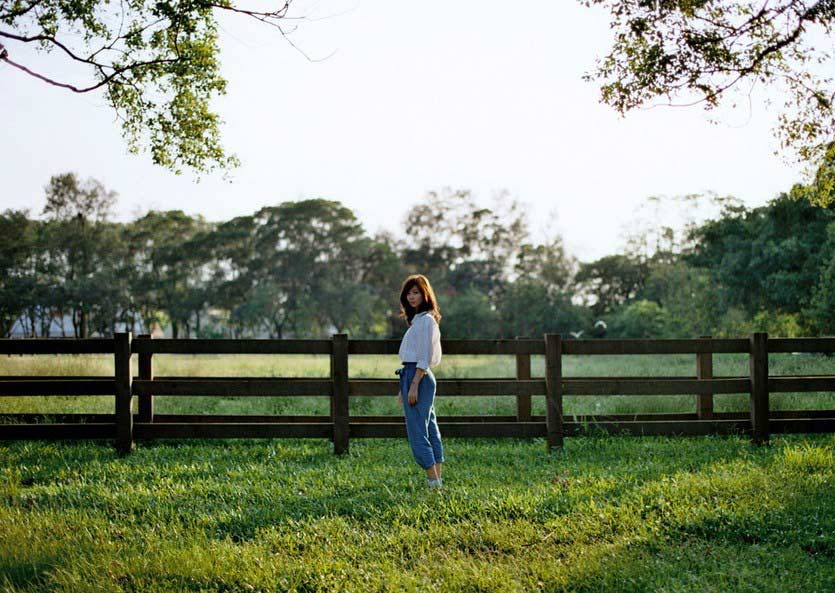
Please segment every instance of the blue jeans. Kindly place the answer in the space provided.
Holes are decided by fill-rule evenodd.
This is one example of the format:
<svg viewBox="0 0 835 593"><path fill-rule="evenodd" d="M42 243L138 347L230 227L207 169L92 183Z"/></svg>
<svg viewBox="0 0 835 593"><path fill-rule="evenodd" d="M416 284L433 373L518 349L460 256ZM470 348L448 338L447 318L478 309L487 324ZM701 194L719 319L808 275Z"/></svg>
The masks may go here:
<svg viewBox="0 0 835 593"><path fill-rule="evenodd" d="M428 469L437 463L443 462L443 448L434 408L434 401L436 389L436 381L431 369L427 369L425 374L418 385L418 402L414 405L410 405L408 401L408 392L416 371L416 363L405 362L402 367L394 372L400 376L400 391L403 401L408 440L416 462L424 469Z"/></svg>

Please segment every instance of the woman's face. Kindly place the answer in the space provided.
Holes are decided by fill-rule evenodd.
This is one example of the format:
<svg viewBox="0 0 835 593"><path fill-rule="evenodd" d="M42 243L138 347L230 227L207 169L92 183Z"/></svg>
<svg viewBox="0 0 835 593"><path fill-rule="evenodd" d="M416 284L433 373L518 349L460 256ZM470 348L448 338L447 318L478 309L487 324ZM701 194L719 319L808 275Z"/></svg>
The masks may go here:
<svg viewBox="0 0 835 593"><path fill-rule="evenodd" d="M424 298L422 293L417 285L413 285L407 293L406 298L412 308L416 309L424 302Z"/></svg>

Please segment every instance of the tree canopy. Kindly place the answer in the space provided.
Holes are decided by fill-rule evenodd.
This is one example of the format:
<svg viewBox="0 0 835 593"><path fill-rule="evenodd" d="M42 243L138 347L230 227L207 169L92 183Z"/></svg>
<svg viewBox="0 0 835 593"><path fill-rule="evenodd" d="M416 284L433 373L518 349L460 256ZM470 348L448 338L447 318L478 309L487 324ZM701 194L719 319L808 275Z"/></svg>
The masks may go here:
<svg viewBox="0 0 835 593"><path fill-rule="evenodd" d="M794 151L799 158L819 169L813 191L806 194L812 201L827 204L832 198L835 157L835 113L833 107L835 84L830 76L821 76L817 71L831 65L831 57L820 37L831 35L835 18L835 3L831 0L582 0L586 6L599 5L609 11L614 40L610 53L598 61L594 71L586 75L586 79L601 82L601 100L622 114L660 99L670 104L702 104L709 109L717 106L732 92L750 91L757 83L779 87L784 100L775 131L782 148Z"/></svg>
<svg viewBox="0 0 835 593"><path fill-rule="evenodd" d="M281 3L276 11L252 11L236 0L125 0L118 2L91 0L0 0L0 61L42 81L78 93L89 93L100 89L119 119L130 151L136 153L147 148L154 163L179 173L186 167L198 173L220 168L226 170L239 165L238 159L223 148L220 137L220 119L210 106L212 98L226 93L226 80L220 75L217 14L227 12L256 19L284 31L280 23L287 15L291 0ZM62 80L50 75L38 64L24 63L15 51L23 44L31 44L41 51L56 52L69 63L84 65L90 75L85 82Z"/></svg>

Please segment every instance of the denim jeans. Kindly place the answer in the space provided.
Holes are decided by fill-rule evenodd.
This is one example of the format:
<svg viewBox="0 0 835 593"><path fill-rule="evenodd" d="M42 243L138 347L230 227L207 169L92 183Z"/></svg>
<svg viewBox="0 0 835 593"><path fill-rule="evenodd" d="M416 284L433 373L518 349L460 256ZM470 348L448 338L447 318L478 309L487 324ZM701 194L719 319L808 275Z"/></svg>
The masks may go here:
<svg viewBox="0 0 835 593"><path fill-rule="evenodd" d="M416 462L425 470L437 463L443 462L443 448L434 408L434 402L436 387L436 381L431 369L427 369L425 374L418 385L418 402L414 405L410 405L408 401L408 392L413 380L417 368L416 363L403 363L403 367L394 372L400 376L400 392L402 396L408 440Z"/></svg>

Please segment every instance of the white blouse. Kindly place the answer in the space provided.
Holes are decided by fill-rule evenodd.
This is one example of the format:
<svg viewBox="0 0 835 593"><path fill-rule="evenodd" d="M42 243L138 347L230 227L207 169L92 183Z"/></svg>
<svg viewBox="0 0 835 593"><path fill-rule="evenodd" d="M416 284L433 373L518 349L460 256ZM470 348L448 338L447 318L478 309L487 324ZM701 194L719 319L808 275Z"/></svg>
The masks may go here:
<svg viewBox="0 0 835 593"><path fill-rule="evenodd" d="M403 336L399 350L400 362L416 362L418 368L426 370L431 366L437 366L441 359L440 329L435 319L426 311L416 314L412 319L412 323Z"/></svg>

